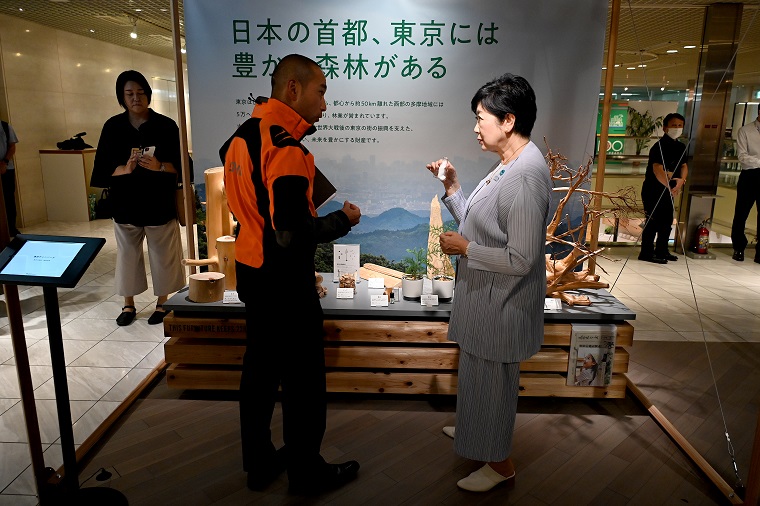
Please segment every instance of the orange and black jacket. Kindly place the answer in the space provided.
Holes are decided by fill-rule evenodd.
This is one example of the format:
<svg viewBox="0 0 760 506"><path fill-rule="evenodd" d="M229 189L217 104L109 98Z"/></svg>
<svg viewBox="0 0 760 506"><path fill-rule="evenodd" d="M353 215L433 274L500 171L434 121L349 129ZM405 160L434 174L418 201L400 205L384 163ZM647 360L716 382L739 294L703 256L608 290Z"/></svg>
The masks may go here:
<svg viewBox="0 0 760 506"><path fill-rule="evenodd" d="M300 142L305 135L313 133L316 129L287 105L275 99L259 97L250 118L242 124L220 150L220 156L224 164L224 181L230 209L240 224L235 253L237 261L250 267L262 276L262 281L309 283L312 290L314 285L314 255L317 243L332 241L347 234L351 227L345 212L336 211L323 217L317 217L312 200L312 188L315 171L314 157Z"/></svg>

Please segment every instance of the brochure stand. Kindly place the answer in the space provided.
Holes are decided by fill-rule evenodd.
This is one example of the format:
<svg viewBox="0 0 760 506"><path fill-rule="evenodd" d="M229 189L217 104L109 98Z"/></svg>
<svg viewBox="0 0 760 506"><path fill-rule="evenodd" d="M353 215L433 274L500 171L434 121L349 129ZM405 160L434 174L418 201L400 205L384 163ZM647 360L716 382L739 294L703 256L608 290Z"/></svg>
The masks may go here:
<svg viewBox="0 0 760 506"><path fill-rule="evenodd" d="M80 489L79 484L74 440L57 292L57 287L74 288L104 244L106 239L99 238L31 235L17 235L0 254L0 284L9 285L42 286L49 341L64 468L64 475L59 485L51 490L38 490L41 504L127 504L126 498L117 490L101 487ZM39 427L27 427L28 431L33 430L39 431ZM36 477L38 484L42 482L41 477Z"/></svg>

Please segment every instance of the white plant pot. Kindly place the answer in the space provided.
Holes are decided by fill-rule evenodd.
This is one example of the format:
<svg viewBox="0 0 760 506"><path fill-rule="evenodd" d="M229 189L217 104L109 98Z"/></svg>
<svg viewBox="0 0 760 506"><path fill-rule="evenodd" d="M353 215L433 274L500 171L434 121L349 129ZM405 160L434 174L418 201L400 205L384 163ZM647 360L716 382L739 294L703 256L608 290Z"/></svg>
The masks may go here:
<svg viewBox="0 0 760 506"><path fill-rule="evenodd" d="M438 296L438 301L447 302L451 300L453 296L454 286L454 278L447 276L435 276L432 281L432 293Z"/></svg>
<svg viewBox="0 0 760 506"><path fill-rule="evenodd" d="M423 278L417 279L408 279L404 277L402 279L402 298L409 300L419 300L422 294L423 288Z"/></svg>

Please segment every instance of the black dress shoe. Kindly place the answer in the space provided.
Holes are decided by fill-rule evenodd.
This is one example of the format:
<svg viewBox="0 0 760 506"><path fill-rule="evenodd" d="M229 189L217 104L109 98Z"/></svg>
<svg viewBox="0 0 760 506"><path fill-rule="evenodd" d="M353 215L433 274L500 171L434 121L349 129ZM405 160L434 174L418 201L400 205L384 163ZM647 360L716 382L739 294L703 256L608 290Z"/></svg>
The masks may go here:
<svg viewBox="0 0 760 506"><path fill-rule="evenodd" d="M663 258L669 261L677 261L678 259L678 257L672 254L668 253L668 254L660 256L658 255L660 258Z"/></svg>
<svg viewBox="0 0 760 506"><path fill-rule="evenodd" d="M759 263L760 265L760 256L756 256L754 259L755 264L756 263Z"/></svg>
<svg viewBox="0 0 760 506"><path fill-rule="evenodd" d="M122 308L122 313L116 318L117 325L122 326L126 326L132 323L136 315L136 310L135 306L131 305L127 305ZM128 308L133 310L131 311L123 311Z"/></svg>
<svg viewBox="0 0 760 506"><path fill-rule="evenodd" d="M744 261L744 252L742 251L734 250L732 257L733 260L738 261Z"/></svg>
<svg viewBox="0 0 760 506"><path fill-rule="evenodd" d="M259 491L263 491L285 471L287 459L286 458L285 448L284 446L277 450L274 460L264 467L259 471L249 471L247 475L247 486L250 490Z"/></svg>
<svg viewBox="0 0 760 506"><path fill-rule="evenodd" d="M167 314L167 312L163 310L163 306L161 304L157 304L156 309L150 317L149 316L148 323L150 325L154 325L162 323L164 319ZM158 309L161 308L161 310Z"/></svg>
<svg viewBox="0 0 760 506"><path fill-rule="evenodd" d="M637 260L645 261L657 264L667 264L668 260L658 257L654 255L639 255Z"/></svg>
<svg viewBox="0 0 760 506"><path fill-rule="evenodd" d="M289 492L298 495L315 495L335 489L347 483L355 478L360 467L358 461L349 461L339 464L326 464L321 472L317 472L313 475L305 479L290 480L289 487Z"/></svg>

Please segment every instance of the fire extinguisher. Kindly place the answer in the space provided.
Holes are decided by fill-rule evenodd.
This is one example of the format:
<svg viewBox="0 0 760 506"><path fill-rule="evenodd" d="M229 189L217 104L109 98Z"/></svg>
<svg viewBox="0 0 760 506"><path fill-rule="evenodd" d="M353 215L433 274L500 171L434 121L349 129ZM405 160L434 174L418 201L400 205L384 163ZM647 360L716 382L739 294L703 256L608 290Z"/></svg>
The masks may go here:
<svg viewBox="0 0 760 506"><path fill-rule="evenodd" d="M696 241L696 253L701 254L708 254L709 236L709 231L706 226L706 220L700 223L697 230Z"/></svg>

